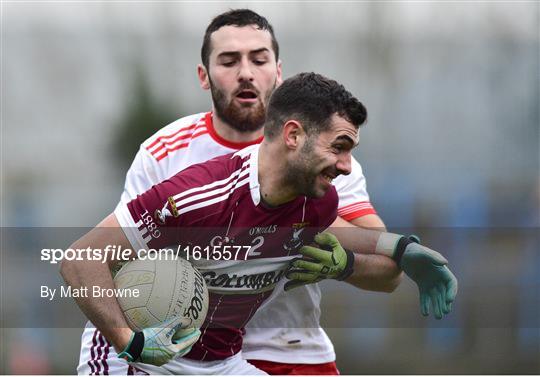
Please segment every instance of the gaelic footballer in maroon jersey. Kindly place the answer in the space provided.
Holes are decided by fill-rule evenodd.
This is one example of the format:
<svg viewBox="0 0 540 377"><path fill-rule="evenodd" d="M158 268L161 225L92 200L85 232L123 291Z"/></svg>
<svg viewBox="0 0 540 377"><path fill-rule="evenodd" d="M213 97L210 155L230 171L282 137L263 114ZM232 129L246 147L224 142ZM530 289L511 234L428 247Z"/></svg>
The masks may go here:
<svg viewBox="0 0 540 377"><path fill-rule="evenodd" d="M321 231L327 228L337 217L337 194L332 185L320 199L301 196L276 208L270 208L261 201L258 177L258 144L233 154L220 157L188 168L166 181L159 184L115 212L133 246L142 249L158 249L180 244L204 247L209 246L216 237L233 241L237 245L250 245L233 260L206 259L205 255L190 260L199 270L206 280L210 295L209 314L201 330L202 335L189 354L184 357L207 361L223 359L234 355L241 350L243 328L256 310L270 294L277 282L283 277L289 263L297 254L297 250Z"/></svg>
<svg viewBox="0 0 540 377"><path fill-rule="evenodd" d="M332 223L337 215L337 194L332 184L333 178L351 173L351 150L358 144L358 128L366 120L366 111L362 104L335 81L313 73L304 73L287 80L274 92L269 104L264 139L261 144L193 166L158 184L128 203L120 205L94 229L74 244L73 249L113 242L123 247L141 250L166 248L178 244L206 245L211 241L249 245L245 260L191 259L192 263L200 270L207 282L211 295L208 315L202 329L190 332L201 338L184 357L196 338L178 337L173 329L145 329L137 333L130 329L116 301L104 299L75 299L89 319L121 355L127 355L133 361L162 366L162 375L172 370L188 375L190 371L235 374L261 372L240 358L243 328L282 277L299 248ZM76 287L98 282L104 289L113 285L110 269L116 267L118 261L114 260L108 265L71 262L62 265L61 272L67 283ZM216 229L220 230L210 238L204 229ZM207 361L220 360L212 369Z"/></svg>

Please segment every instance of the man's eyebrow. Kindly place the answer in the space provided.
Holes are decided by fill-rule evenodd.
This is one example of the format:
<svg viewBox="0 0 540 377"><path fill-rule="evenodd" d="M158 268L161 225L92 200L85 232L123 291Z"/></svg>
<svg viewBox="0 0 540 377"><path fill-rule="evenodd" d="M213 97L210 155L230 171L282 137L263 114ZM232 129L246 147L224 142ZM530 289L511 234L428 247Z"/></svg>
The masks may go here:
<svg viewBox="0 0 540 377"><path fill-rule="evenodd" d="M238 51L224 51L220 53L219 53L217 57L219 58L224 57L237 57L241 55L242 54ZM265 52L270 52L269 48L263 47L258 49L249 51L249 55L254 55Z"/></svg>
<svg viewBox="0 0 540 377"><path fill-rule="evenodd" d="M353 140L350 136L346 135L339 135L335 140L335 142L340 141L344 141L349 142L354 148L357 144L358 146L358 141Z"/></svg>
<svg viewBox="0 0 540 377"><path fill-rule="evenodd" d="M255 50L250 51L249 54L252 55L258 54L264 52L270 52L269 48L263 47Z"/></svg>
<svg viewBox="0 0 540 377"><path fill-rule="evenodd" d="M236 51L225 51L218 54L217 58L226 57L235 57L240 56L240 52Z"/></svg>

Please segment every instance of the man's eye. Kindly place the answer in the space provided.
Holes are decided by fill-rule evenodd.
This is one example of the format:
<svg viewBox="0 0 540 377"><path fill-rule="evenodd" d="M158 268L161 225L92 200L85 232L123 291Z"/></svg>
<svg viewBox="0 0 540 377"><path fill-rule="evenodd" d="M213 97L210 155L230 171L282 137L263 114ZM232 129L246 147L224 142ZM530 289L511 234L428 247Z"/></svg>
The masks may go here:
<svg viewBox="0 0 540 377"><path fill-rule="evenodd" d="M268 61L264 60L254 60L254 63L257 65L263 65Z"/></svg>
<svg viewBox="0 0 540 377"><path fill-rule="evenodd" d="M230 67L234 65L235 63L235 61L226 61L221 63L223 64L221 65L228 67Z"/></svg>

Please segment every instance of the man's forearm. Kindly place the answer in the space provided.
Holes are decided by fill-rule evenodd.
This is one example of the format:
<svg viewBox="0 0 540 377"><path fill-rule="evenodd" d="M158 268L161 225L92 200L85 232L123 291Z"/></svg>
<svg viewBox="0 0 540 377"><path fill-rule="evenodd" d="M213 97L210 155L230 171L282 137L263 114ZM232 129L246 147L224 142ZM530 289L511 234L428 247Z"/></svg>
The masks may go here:
<svg viewBox="0 0 540 377"><path fill-rule="evenodd" d="M402 273L393 260L386 256L355 253L354 272L346 281L351 284L357 287L365 290L385 292L389 293L394 291L400 283L402 278Z"/></svg>
<svg viewBox="0 0 540 377"><path fill-rule="evenodd" d="M117 351L122 351L129 342L131 337L132 331L129 327L125 318L115 297L93 297L89 294L89 297L73 297L77 304L86 316L103 334L114 346ZM109 261L105 264L98 260L68 261L64 260L61 265L60 272L66 283L74 289L87 287L90 292L93 286L98 286L105 289L114 289L114 284L110 268L117 261ZM108 217L101 225L106 227L95 228L72 245L72 249L85 249L89 246L93 249L104 249L108 244L121 245L129 248L129 243L115 219Z"/></svg>
<svg viewBox="0 0 540 377"><path fill-rule="evenodd" d="M358 218L348 222L340 218L336 219L331 229L342 243L342 245L355 253L354 272L346 281L351 284L359 288L372 291L393 292L401 282L402 278L402 273L395 262L387 256L381 255L375 255L377 242L381 231L386 231L385 226L381 219L375 215L371 215ZM367 229L358 229L359 227Z"/></svg>
<svg viewBox="0 0 540 377"><path fill-rule="evenodd" d="M338 217L328 230L331 233L335 235L343 247L356 253L365 254L376 254L376 248L381 232L384 228L369 229L357 224L361 224L356 219L348 222Z"/></svg>

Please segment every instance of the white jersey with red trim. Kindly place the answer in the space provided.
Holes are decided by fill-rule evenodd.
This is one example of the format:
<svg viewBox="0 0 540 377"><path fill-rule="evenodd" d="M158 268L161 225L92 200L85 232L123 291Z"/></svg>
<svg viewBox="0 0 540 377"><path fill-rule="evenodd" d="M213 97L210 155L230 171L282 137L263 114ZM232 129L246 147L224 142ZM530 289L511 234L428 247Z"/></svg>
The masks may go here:
<svg viewBox="0 0 540 377"><path fill-rule="evenodd" d="M300 287L285 293L280 285L247 325L242 351L244 358L289 363L301 363L314 364L330 362L336 360L332 344L324 331L319 325L321 293L317 283ZM154 185L173 176L178 172L194 164L219 156L237 151L247 146L262 142L262 137L250 143L236 143L225 140L216 133L212 121L212 113L201 113L179 119L163 128L142 144L127 174L125 185L119 205L128 202ZM347 220L377 213L369 201L365 179L360 165L353 157L351 174L347 176L340 176L333 181L339 195L338 215ZM99 343L93 342L95 329L89 325L83 335L79 371L84 374L90 371L89 365L102 365L102 371L108 363L103 359L104 353L98 353ZM112 360L117 357L111 346L107 348L106 357ZM111 374L124 374L129 369L126 362L123 371L110 371Z"/></svg>

